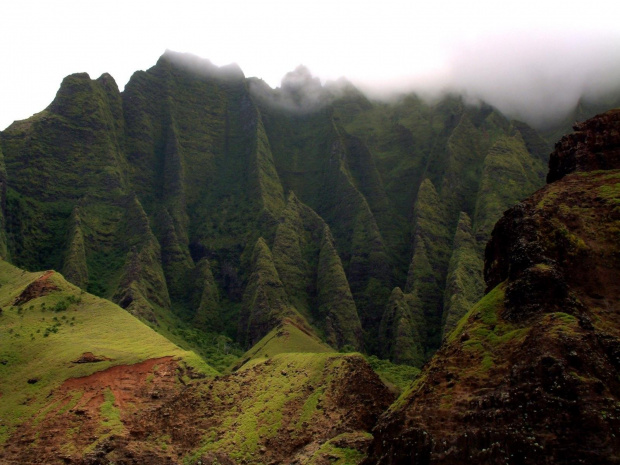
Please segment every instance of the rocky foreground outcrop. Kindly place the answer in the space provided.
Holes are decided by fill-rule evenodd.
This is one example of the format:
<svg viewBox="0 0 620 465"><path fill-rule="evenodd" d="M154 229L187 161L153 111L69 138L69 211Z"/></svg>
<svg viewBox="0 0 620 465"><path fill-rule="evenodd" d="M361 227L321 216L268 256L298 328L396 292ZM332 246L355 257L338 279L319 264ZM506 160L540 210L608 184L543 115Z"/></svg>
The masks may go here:
<svg viewBox="0 0 620 465"><path fill-rule="evenodd" d="M577 171L586 171L620 169L620 112L616 110L611 110L605 113L573 126L574 133L564 136L556 145L555 150L550 159L547 179L548 183L554 182L567 174Z"/></svg>
<svg viewBox="0 0 620 465"><path fill-rule="evenodd" d="M411 388L380 419L366 464L524 464L528 463L607 464L620 462L620 272L620 192L619 139L620 111L611 111L576 126L577 132L562 139L551 156L549 180L555 181L505 213L496 226L486 250L485 273L488 293L457 327Z"/></svg>

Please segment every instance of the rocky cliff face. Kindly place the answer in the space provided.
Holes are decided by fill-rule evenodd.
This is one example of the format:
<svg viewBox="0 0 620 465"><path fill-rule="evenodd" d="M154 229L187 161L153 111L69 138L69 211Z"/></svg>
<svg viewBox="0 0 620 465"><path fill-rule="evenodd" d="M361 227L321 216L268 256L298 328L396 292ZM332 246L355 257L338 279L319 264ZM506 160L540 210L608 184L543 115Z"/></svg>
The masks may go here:
<svg viewBox="0 0 620 465"><path fill-rule="evenodd" d="M554 153L550 160L547 182L553 182L572 172L616 169L620 169L620 114L613 110L573 126L575 132L565 136L556 144Z"/></svg>
<svg viewBox="0 0 620 465"><path fill-rule="evenodd" d="M617 123L620 111L610 111L577 126L578 132L561 140L550 160L551 170L563 176L506 212L495 228L485 253L486 296L463 318L408 392L403 395L380 420L367 464L434 464L617 463L620 449L620 319L620 171L617 165Z"/></svg>

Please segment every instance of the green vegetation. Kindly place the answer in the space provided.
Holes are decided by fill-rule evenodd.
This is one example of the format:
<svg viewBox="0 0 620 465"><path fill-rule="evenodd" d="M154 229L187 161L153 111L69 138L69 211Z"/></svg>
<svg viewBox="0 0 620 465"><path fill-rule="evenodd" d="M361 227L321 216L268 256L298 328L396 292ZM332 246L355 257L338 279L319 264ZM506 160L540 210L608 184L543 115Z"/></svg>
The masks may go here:
<svg viewBox="0 0 620 465"><path fill-rule="evenodd" d="M308 429L323 424L330 399L338 390L347 372L346 367L348 363L357 363L361 360L359 355L345 355L334 353L281 353L265 361L257 360L246 365L235 374L236 383L216 380L203 388L202 399L208 399L211 410L218 412L218 424L204 432L203 445L184 459L184 463L194 464L199 457L209 452L224 451L234 460L260 464L260 447L287 431L287 445L303 437ZM342 419L331 427L341 428Z"/></svg>
<svg viewBox="0 0 620 465"><path fill-rule="evenodd" d="M243 361L272 357L281 353L315 353L334 352L334 350L323 342L306 328L300 327L289 320L284 320L282 324L272 330L249 350L243 357Z"/></svg>
<svg viewBox="0 0 620 465"><path fill-rule="evenodd" d="M393 387L400 393L410 386L420 373L420 369L410 365L392 363L388 360L382 360L375 356L370 356L365 358L372 368L381 378L386 385Z"/></svg>
<svg viewBox="0 0 620 465"><path fill-rule="evenodd" d="M66 253L63 265L62 272L68 281L83 289L87 288L89 279L84 239L84 235L81 226L81 222L79 209L76 205L73 210L70 220L71 224L68 230Z"/></svg>
<svg viewBox="0 0 620 465"><path fill-rule="evenodd" d="M290 193L286 207L281 216L274 242L274 261L290 302L304 317L324 335L328 343L335 347L341 348L348 345L354 348L361 348L361 327L355 303L329 228L317 214L297 199L294 193Z"/></svg>
<svg viewBox="0 0 620 465"><path fill-rule="evenodd" d="M317 279L318 299L318 317L324 322L327 341L331 346L341 348L348 345L358 349L362 347L362 330L360 321L358 317L356 307L339 257L329 231L326 226L323 232L318 263Z"/></svg>
<svg viewBox="0 0 620 465"><path fill-rule="evenodd" d="M613 184L606 184L598 188L598 192L600 196L609 202L614 203L619 206L620 202L620 182L617 182ZM615 173L606 176L602 179L607 180L620 180L620 173Z"/></svg>
<svg viewBox="0 0 620 465"><path fill-rule="evenodd" d="M120 418L120 411L115 405L115 398L111 390L108 388L104 393L104 401L101 405L100 410L101 416L103 420L101 427L110 432L105 434L117 434L122 431L122 424Z"/></svg>
<svg viewBox="0 0 620 465"><path fill-rule="evenodd" d="M372 435L368 433L345 433L328 441L317 450L309 460L308 465L314 465L322 463L327 457L331 464L338 465L358 465L367 456L364 452L355 448L347 447L343 447L340 443L349 441L364 440L369 441L372 439Z"/></svg>
<svg viewBox="0 0 620 465"><path fill-rule="evenodd" d="M502 353L500 347L505 344L522 342L530 330L530 327L520 327L504 320L501 316L504 306L505 282L496 287L481 299L459 322L456 327L447 337L448 343L455 343L456 339L460 337L465 351L469 351L481 360L479 367L472 369L470 376L486 376L491 368L496 364L498 355ZM466 327L466 337L464 332Z"/></svg>
<svg viewBox="0 0 620 465"><path fill-rule="evenodd" d="M480 182L480 189L474 215L474 228L475 234L479 241L490 236L491 231L494 225L506 209L524 198L543 185L547 169L543 161L531 155L521 134L517 132L512 136L501 136L490 149L485 159Z"/></svg>
<svg viewBox="0 0 620 465"><path fill-rule="evenodd" d="M424 361L424 340L421 332L424 327L424 317L417 293L405 294L397 287L393 291L381 322L380 333L380 339L383 343L383 357L400 364L408 364L420 367Z"/></svg>
<svg viewBox="0 0 620 465"><path fill-rule="evenodd" d="M5 208L3 207L0 210L0 259L5 260L9 260L8 251L8 247L6 233L6 229ZM1 138L0 139L0 206L4 206L6 205L7 185L7 176L2 149Z"/></svg>
<svg viewBox="0 0 620 465"><path fill-rule="evenodd" d="M273 257L269 248L261 236L256 243L252 257L251 274L244 294L242 311L239 325L241 334L248 346L254 345L258 341L281 321L286 317L302 320L294 308L289 304L285 289L280 280L273 261Z"/></svg>
<svg viewBox="0 0 620 465"><path fill-rule="evenodd" d="M441 290L444 286L445 275L449 260L450 244L446 213L437 193L430 180L426 179L420 186L414 211L414 253L409 269L406 288L408 292L414 292L418 297L420 307L425 318L424 327L418 329L423 339L424 347L437 347L439 343L437 332L440 328Z"/></svg>
<svg viewBox="0 0 620 465"><path fill-rule="evenodd" d="M459 321L482 296L484 291L482 278L483 262L478 252L476 242L472 234L471 221L469 217L465 212L461 212L453 243L451 256L446 281L446 289L444 294L443 315L443 336L447 335L456 325Z"/></svg>

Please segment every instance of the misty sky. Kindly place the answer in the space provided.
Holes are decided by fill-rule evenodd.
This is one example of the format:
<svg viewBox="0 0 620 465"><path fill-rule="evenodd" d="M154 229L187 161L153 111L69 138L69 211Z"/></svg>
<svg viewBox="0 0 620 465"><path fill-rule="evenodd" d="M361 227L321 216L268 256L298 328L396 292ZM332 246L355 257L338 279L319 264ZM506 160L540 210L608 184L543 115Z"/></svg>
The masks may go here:
<svg viewBox="0 0 620 465"><path fill-rule="evenodd" d="M620 85L620 2L595 0L578 3L554 0L522 1L518 2L443 0L410 1L274 0L156 1L108 0L97 2L82 0L5 0L0 7L0 42L3 51L0 78L0 129L45 108L52 101L63 77L74 72L88 72L94 79L104 72L112 74L122 89L134 71L151 67L166 49L197 54L220 66L236 61L247 76L258 76L275 88L284 74L302 63L323 80L344 77L377 95L412 89L433 93L445 88L462 92L473 99L481 97L503 110L534 120L570 108L582 93L594 95Z"/></svg>

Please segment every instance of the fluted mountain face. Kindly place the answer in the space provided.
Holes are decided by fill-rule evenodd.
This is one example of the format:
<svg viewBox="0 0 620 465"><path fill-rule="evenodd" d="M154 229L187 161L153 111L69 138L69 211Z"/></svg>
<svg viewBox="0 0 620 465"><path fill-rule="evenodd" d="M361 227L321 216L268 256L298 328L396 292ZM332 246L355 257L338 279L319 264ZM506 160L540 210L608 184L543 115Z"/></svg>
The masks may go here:
<svg viewBox="0 0 620 465"><path fill-rule="evenodd" d="M217 68L206 61L167 51L152 69L135 73L121 94L109 74L92 81L85 73L66 77L52 105L28 120L16 122L0 134L0 255L27 269L61 269L70 281L91 292L112 299L126 309L156 325L180 319L207 333L225 333L249 347L285 318L292 319L336 347L360 349L406 363L421 364L437 348L445 334L482 294L482 254L492 226L505 209L543 185L548 144L535 130L520 122L510 121L489 106L472 107L452 95L432 105L410 96L391 104L371 102L346 81L323 86L302 67L287 75L280 89L273 90L257 79L247 79L236 66Z"/></svg>
<svg viewBox="0 0 620 465"><path fill-rule="evenodd" d="M610 464L620 461L620 376L620 228L620 167L618 156L620 110L613 110L575 126L576 132L560 140L550 158L549 184L504 213L495 226L485 252L486 294L460 321L408 391L385 413L374 430L374 441L365 464L525 464L529 463ZM466 219L462 218L455 240L455 251L472 238ZM452 261L449 282L458 287Z"/></svg>

